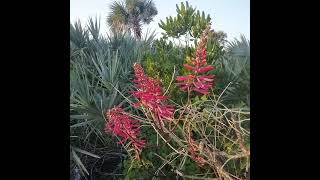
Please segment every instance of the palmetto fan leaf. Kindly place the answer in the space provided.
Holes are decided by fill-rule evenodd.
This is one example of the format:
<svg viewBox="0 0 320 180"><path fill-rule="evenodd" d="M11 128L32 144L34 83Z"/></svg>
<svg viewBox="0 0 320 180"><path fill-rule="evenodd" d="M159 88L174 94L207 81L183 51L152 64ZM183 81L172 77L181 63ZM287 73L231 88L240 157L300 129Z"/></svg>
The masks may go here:
<svg viewBox="0 0 320 180"><path fill-rule="evenodd" d="M81 25L81 24L79 20L75 22L74 25L70 24L70 42L71 42L73 47L78 49L86 47L86 43L88 40L89 36L88 31L84 29Z"/></svg>
<svg viewBox="0 0 320 180"><path fill-rule="evenodd" d="M250 58L250 41L246 39L247 38L243 35L241 35L240 37L240 41L239 39L235 39L234 41L230 42L228 46L227 47L227 51L228 51L230 55L232 55L236 57L246 58Z"/></svg>
<svg viewBox="0 0 320 180"><path fill-rule="evenodd" d="M95 20L93 20L90 16L88 23L88 27L87 25L88 30L92 36L93 39L97 41L99 40L100 30L100 18L95 18Z"/></svg>
<svg viewBox="0 0 320 180"><path fill-rule="evenodd" d="M228 43L226 48L226 52L222 59L223 74L220 75L220 82L222 82L222 87L226 87L230 83L231 83L227 89L224 95L224 100L230 104L236 104L245 103L246 107L250 105L250 42L242 34L240 39L236 39Z"/></svg>

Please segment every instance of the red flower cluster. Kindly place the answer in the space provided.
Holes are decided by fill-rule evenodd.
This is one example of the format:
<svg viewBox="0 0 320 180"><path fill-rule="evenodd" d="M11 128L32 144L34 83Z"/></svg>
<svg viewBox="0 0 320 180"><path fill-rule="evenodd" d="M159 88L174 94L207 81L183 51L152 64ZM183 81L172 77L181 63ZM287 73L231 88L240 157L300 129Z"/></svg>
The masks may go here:
<svg viewBox="0 0 320 180"><path fill-rule="evenodd" d="M171 118L173 113L174 108L170 105L166 105L162 104L162 100L164 100L168 98L169 97L164 96L162 92L162 89L159 82L154 79L151 78L146 76L143 69L140 64L135 63L134 65L134 69L135 77L134 82L136 83L135 86L137 90L132 92L132 94L140 100L136 105L137 106L141 105L141 104L152 111L157 119L158 120Z"/></svg>
<svg viewBox="0 0 320 180"><path fill-rule="evenodd" d="M196 52L196 56L193 60L192 58L191 64L184 64L184 68L188 69L193 71L193 73L188 75L182 76L177 76L176 79L180 83L175 83L179 86L181 86L180 90L184 90L189 89L192 91L196 91L203 94L208 94L209 89L211 86L212 88L214 75L206 75L202 74L213 69L215 68L211 65L207 65L206 60L206 50L205 46L207 42L207 37L210 30L210 26L208 26L204 32L202 34L200 38L200 42L198 43Z"/></svg>
<svg viewBox="0 0 320 180"><path fill-rule="evenodd" d="M135 123L135 120L126 115L121 107L115 107L107 111L106 115L109 121L107 123L105 127L105 131L107 132L111 132L113 135L118 136L124 138L118 142L122 144L128 140L131 142L133 147L138 155L141 150L144 146L145 144L145 140L142 140L138 139L138 135L140 134L140 130L139 125Z"/></svg>

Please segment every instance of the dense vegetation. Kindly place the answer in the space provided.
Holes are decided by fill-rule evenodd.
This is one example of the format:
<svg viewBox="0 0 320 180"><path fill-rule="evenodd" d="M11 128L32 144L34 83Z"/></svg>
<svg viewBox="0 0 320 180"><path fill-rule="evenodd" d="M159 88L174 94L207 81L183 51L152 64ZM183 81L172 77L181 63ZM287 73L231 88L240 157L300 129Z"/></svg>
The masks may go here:
<svg viewBox="0 0 320 180"><path fill-rule="evenodd" d="M250 165L250 98L249 94L250 80L250 45L248 40L243 36L231 42L227 42L225 33L212 31L211 17L203 12L198 11L187 3L181 3L177 8L177 17L168 17L165 21L161 21L158 26L164 30L161 38L155 39L153 33L144 35L132 36L130 31L115 30L109 35L104 36L100 34L99 20L90 18L86 27L79 22L70 25L70 171L70 179L198 179L209 178L232 179L245 179ZM126 127L117 126L117 122L128 122ZM199 77L206 80L193 79L196 84L190 82L190 77ZM202 70L189 68L197 63ZM191 85L183 91L181 87L188 83ZM197 58L204 60L205 64L198 63ZM129 128L133 130L124 134ZM113 108L118 106L121 110ZM123 142L118 143L125 138Z"/></svg>

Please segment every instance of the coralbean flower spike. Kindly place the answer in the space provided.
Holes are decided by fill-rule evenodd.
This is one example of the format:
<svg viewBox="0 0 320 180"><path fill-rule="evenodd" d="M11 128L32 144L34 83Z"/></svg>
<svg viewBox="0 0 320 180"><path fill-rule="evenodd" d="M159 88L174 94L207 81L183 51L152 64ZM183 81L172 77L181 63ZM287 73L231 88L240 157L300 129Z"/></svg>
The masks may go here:
<svg viewBox="0 0 320 180"><path fill-rule="evenodd" d="M134 81L136 84L134 85L137 90L132 92L133 96L137 97L139 100L139 102L135 104L137 106L142 105L147 108L151 110L157 120L168 119L172 118L174 108L170 105L165 105L163 104L163 100L165 100L169 97L163 95L162 90L162 89L159 82L152 78L145 75L144 71L140 64L135 63L134 66L135 77Z"/></svg>
<svg viewBox="0 0 320 180"><path fill-rule="evenodd" d="M195 57L196 58L193 58L190 64L184 64L184 68L191 70L192 72L191 74L183 76L177 76L175 80L179 81L176 85L180 86L180 90L185 90L190 89L191 91L195 91L204 94L208 94L209 90L209 88L213 86L214 76L215 75L207 75L203 74L215 68L211 65L208 65L206 61L207 54L206 53L206 48L205 48L207 41L208 34L210 30L210 24L204 31L201 35L200 40L200 41L197 46Z"/></svg>
<svg viewBox="0 0 320 180"><path fill-rule="evenodd" d="M145 146L145 140L138 139L139 133L140 135L140 130L139 126L135 120L131 118L126 114L125 113L122 108L118 107L115 107L111 109L106 113L106 117L108 118L108 122L107 122L105 127L105 131L108 132L112 133L114 135L123 138L118 142L122 144L123 144L127 141L129 141L134 149L136 153L136 157L139 158L139 154L144 146Z"/></svg>

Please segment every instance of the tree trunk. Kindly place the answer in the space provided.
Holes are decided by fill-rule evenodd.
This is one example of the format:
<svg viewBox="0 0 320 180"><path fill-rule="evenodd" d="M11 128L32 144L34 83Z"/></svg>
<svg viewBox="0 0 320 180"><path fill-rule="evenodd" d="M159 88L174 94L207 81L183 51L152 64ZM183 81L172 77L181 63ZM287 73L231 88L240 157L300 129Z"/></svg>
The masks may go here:
<svg viewBox="0 0 320 180"><path fill-rule="evenodd" d="M141 24L140 23L137 19L133 21L133 29L135 36L137 39L141 39Z"/></svg>

